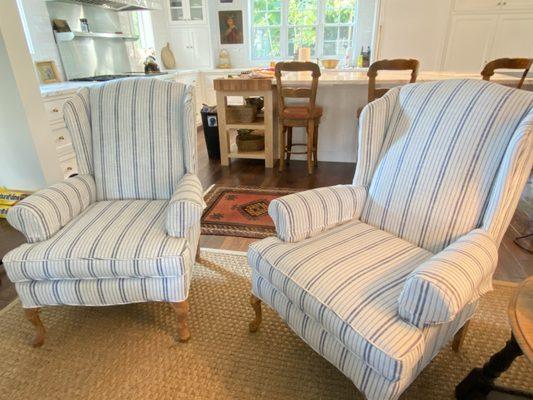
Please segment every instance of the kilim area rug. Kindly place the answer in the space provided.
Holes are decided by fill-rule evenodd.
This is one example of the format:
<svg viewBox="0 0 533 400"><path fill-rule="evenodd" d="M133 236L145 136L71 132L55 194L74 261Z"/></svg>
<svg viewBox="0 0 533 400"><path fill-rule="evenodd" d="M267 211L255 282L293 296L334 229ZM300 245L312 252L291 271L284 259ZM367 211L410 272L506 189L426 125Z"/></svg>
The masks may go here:
<svg viewBox="0 0 533 400"><path fill-rule="evenodd" d="M191 310L190 319L191 339L186 345L176 341L176 316L168 305L163 303L145 303L105 307L43 307L41 317L48 330L45 345L35 350L27 343L33 331L17 300L0 311L0 399L5 400L86 400L197 400L263 400L363 400L362 396L348 379L295 335L280 317L267 306L263 306L263 321L258 333L250 334L247 326L253 315L249 302L251 270L244 254L202 249L201 263L194 266L189 299ZM456 354L447 345L425 369L402 396L400 400L452 400L455 385L474 367L480 366L508 340L510 331L507 321L507 306L515 287L497 284L494 291L484 296L468 330L462 351ZM496 382L504 386L533 390L533 366L522 356Z"/></svg>
<svg viewBox="0 0 533 400"><path fill-rule="evenodd" d="M297 192L298 190L271 188L273 189L264 189L256 187L228 187L215 185L205 196L207 207L202 217L201 223L202 235L217 235L253 238L264 238L275 234L274 224L268 213L268 206L272 200L285 195Z"/></svg>

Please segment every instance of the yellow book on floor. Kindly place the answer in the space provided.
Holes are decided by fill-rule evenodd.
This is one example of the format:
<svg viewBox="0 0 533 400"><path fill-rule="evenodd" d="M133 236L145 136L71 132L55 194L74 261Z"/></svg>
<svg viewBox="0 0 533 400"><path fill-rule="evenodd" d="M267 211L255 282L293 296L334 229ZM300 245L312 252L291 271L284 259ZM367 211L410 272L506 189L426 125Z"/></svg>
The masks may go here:
<svg viewBox="0 0 533 400"><path fill-rule="evenodd" d="M9 209L19 201L26 197L30 195L30 192L23 191L19 190L8 189L0 186L0 218L6 218Z"/></svg>

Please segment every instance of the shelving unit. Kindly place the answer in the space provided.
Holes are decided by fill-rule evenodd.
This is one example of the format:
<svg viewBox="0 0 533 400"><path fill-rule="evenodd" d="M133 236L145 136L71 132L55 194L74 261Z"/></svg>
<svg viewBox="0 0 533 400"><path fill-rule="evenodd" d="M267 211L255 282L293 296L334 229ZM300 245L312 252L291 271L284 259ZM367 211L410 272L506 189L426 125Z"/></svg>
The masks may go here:
<svg viewBox="0 0 533 400"><path fill-rule="evenodd" d="M71 41L77 38L90 38L113 39L118 39L136 41L140 36L118 33L89 32L75 31L71 31L69 32L54 32L56 41L60 42L65 41Z"/></svg>
<svg viewBox="0 0 533 400"><path fill-rule="evenodd" d="M223 78L214 80L214 88L216 92L221 160L221 165L228 166L232 158L264 159L266 168L272 168L274 164L273 137L273 106L272 81L268 79L256 79ZM251 123L227 123L227 109L228 103L226 98L230 96L240 96L244 97L259 96L264 97L264 116ZM230 143L232 140L229 130L246 129L263 130L265 139L265 148L261 151L253 151L239 152L235 143Z"/></svg>

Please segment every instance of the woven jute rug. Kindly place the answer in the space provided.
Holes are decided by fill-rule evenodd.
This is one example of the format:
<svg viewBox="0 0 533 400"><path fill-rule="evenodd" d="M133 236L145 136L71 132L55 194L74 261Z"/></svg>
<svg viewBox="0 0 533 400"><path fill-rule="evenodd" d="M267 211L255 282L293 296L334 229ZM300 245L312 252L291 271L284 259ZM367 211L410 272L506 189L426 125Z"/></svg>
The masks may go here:
<svg viewBox="0 0 533 400"><path fill-rule="evenodd" d="M250 286L250 269L244 256L210 251L202 251L203 265L195 265L190 294L192 340L185 344L177 343L175 316L168 305L157 303L95 308L71 307L51 307L42 309L42 318L48 329L47 340L42 348L34 349L27 344L33 330L24 318L19 302L15 302L0 312L0 399L9 399L325 399L362 399L350 381L297 337L274 312L265 307L263 323L257 334L248 333L247 325L253 314L248 302ZM485 296L468 332L462 353L456 354L447 346L403 395L402 399L452 399L454 386L474 367L480 365L494 352L503 346L509 335L509 328L506 321L506 306L514 288L497 285L496 290ZM524 389L533 387L533 369L522 356L502 377L498 383Z"/></svg>
<svg viewBox="0 0 533 400"><path fill-rule="evenodd" d="M215 185L205 196L207 206L203 214L201 222L202 235L218 235L257 238L264 238L275 234L274 224L268 213L268 207L271 201L279 197L296 192L298 190L272 188L264 189L256 187L228 187Z"/></svg>

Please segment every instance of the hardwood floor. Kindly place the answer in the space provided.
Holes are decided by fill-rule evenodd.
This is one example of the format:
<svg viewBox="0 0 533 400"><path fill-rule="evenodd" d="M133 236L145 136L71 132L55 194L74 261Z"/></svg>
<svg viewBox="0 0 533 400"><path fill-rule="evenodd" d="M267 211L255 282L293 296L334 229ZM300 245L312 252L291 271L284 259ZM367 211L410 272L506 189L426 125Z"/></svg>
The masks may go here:
<svg viewBox="0 0 533 400"><path fill-rule="evenodd" d="M199 130L198 139L198 149L199 169L198 174L205 188L213 184L228 186L245 186L278 187L307 189L351 182L355 169L355 164L347 163L341 163L319 162L319 166L311 176L307 174L306 161L291 161L286 170L280 174L276 169L265 169L262 160L235 160L230 167L222 167L218 161L208 159L203 133ZM533 256L513 243L514 238L533 231L533 181L530 179L514 217L500 247L499 256L499 263L494 279L518 282L533 274ZM202 235L199 243L203 247L242 251L247 251L248 245L257 239L207 235ZM0 257L13 248L24 242L23 236L12 228L5 220L0 219ZM14 286L5 275L5 271L0 266L0 310L16 297Z"/></svg>

